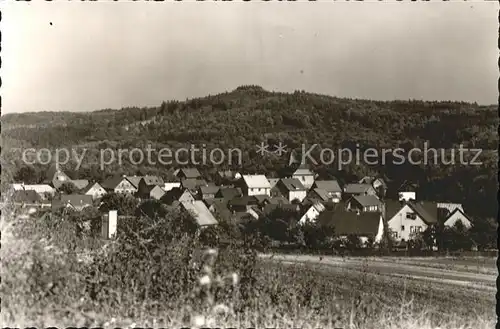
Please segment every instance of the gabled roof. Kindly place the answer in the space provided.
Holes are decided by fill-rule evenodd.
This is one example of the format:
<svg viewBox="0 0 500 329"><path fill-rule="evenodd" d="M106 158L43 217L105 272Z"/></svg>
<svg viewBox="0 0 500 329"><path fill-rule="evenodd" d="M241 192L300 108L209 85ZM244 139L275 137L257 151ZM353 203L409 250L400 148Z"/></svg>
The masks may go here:
<svg viewBox="0 0 500 329"><path fill-rule="evenodd" d="M411 201L407 203L413 208L416 213L418 213L422 220L428 224L432 224L437 223L438 220L437 203L429 201L411 202Z"/></svg>
<svg viewBox="0 0 500 329"><path fill-rule="evenodd" d="M214 202L211 207L215 210L213 212L215 215L215 217L225 221L229 221L232 219L232 215L231 211L227 208L227 204L220 202Z"/></svg>
<svg viewBox="0 0 500 329"><path fill-rule="evenodd" d="M88 205L92 205L93 203L92 197L89 195L84 195L73 194L69 195L62 195L61 198L61 202L63 203L67 203L69 202L73 207Z"/></svg>
<svg viewBox="0 0 500 329"><path fill-rule="evenodd" d="M293 174L292 176L314 176L314 174L309 168L299 167Z"/></svg>
<svg viewBox="0 0 500 329"><path fill-rule="evenodd" d="M381 202L376 196L372 195L361 195L357 196L353 196L352 199L356 200L360 205L364 207L374 206L378 206L382 203Z"/></svg>
<svg viewBox="0 0 500 329"><path fill-rule="evenodd" d="M14 203L39 203L41 200L41 198L38 193L37 193L33 190L18 190L13 192L12 199Z"/></svg>
<svg viewBox="0 0 500 329"><path fill-rule="evenodd" d="M160 186L164 185L164 182L162 178L158 176L154 175L147 175L142 177L142 180L144 180L144 183L149 186L154 185Z"/></svg>
<svg viewBox="0 0 500 329"><path fill-rule="evenodd" d="M281 179L281 184L289 191L305 191L307 190L300 181L296 178L285 178Z"/></svg>
<svg viewBox="0 0 500 329"><path fill-rule="evenodd" d="M193 179L196 178L201 177L201 175L197 168L181 168L177 173L177 175L178 177L181 172L186 178L190 179L189 178Z"/></svg>
<svg viewBox="0 0 500 329"><path fill-rule="evenodd" d="M281 205L290 204L289 200L282 196L275 196L277 197L272 197L268 199L271 205L272 204L277 205Z"/></svg>
<svg viewBox="0 0 500 329"><path fill-rule="evenodd" d="M66 176L68 180L70 179L69 176L62 171L57 164L52 164L47 171L46 176L49 181L52 181L55 177L56 174L62 175Z"/></svg>
<svg viewBox="0 0 500 329"><path fill-rule="evenodd" d="M243 193L242 192L240 188L232 187L221 187L219 191L218 190L217 195L221 197L229 200L234 198L237 197L242 196Z"/></svg>
<svg viewBox="0 0 500 329"><path fill-rule="evenodd" d="M330 199L330 197L327 191L323 189L319 188L316 188L311 191L314 192L309 195L318 196L321 201L326 201Z"/></svg>
<svg viewBox="0 0 500 329"><path fill-rule="evenodd" d="M201 193L204 194L214 194L214 195L218 192L220 188L217 186L211 185L207 185L209 186L201 186L200 189Z"/></svg>
<svg viewBox="0 0 500 329"><path fill-rule="evenodd" d="M152 193L162 193L163 196L166 193L164 189L161 186L155 185L150 189L149 193L151 194Z"/></svg>
<svg viewBox="0 0 500 329"><path fill-rule="evenodd" d="M181 204L184 208L184 209L188 211L194 215L196 221L199 226L215 225L219 224L213 215L202 201L197 200L190 202L181 202Z"/></svg>
<svg viewBox="0 0 500 329"><path fill-rule="evenodd" d="M330 193L337 193L342 192L342 190L337 180L318 180L314 183L316 187L317 188L326 191Z"/></svg>
<svg viewBox="0 0 500 329"><path fill-rule="evenodd" d="M342 236L347 235L370 236L376 236L378 232L380 223L380 214L378 213L367 212L358 214L356 212L344 211L332 211L328 210L321 213L318 218L319 223L327 227L333 227L335 235L340 235Z"/></svg>
<svg viewBox="0 0 500 329"><path fill-rule="evenodd" d="M385 220L388 221L390 220L404 207L405 203L403 202L392 200L385 200L384 206L385 208Z"/></svg>
<svg viewBox="0 0 500 329"><path fill-rule="evenodd" d="M351 184L347 184L345 187L345 193L352 194L361 194L367 192L368 190L374 188L369 184L365 184L353 183Z"/></svg>
<svg viewBox="0 0 500 329"><path fill-rule="evenodd" d="M471 223L473 223L473 220L463 211L459 208L455 208L452 212L451 211L445 219L444 222L445 222L450 218L457 212L461 214Z"/></svg>
<svg viewBox="0 0 500 329"><path fill-rule="evenodd" d="M186 179L182 181L181 186L186 189L193 190L195 190L202 186L208 186L207 182L203 179L193 179L189 178L191 179Z"/></svg>
<svg viewBox="0 0 500 329"><path fill-rule="evenodd" d="M243 179L248 188L271 188L270 184L265 175L243 175Z"/></svg>
<svg viewBox="0 0 500 329"><path fill-rule="evenodd" d="M259 204L264 204L262 203L270 202L270 197L267 195L254 195L253 197L256 199Z"/></svg>
<svg viewBox="0 0 500 329"><path fill-rule="evenodd" d="M269 183L272 189L277 183L278 183L280 179L278 178L268 178Z"/></svg>
<svg viewBox="0 0 500 329"><path fill-rule="evenodd" d="M101 184L102 187L109 190L114 190L123 180L127 180L128 182L134 186L135 186L127 177L119 176L113 176L115 177L111 177L103 181Z"/></svg>
<svg viewBox="0 0 500 329"><path fill-rule="evenodd" d="M77 180L71 180L71 181L75 186L78 190L84 189L85 188L89 185L89 181L84 179L81 179Z"/></svg>
<svg viewBox="0 0 500 329"><path fill-rule="evenodd" d="M102 185L97 182L94 183L86 185L88 186L82 190L83 195L84 194L91 190L93 187L97 185L99 187L103 188Z"/></svg>
<svg viewBox="0 0 500 329"><path fill-rule="evenodd" d="M143 177L146 177L144 176L139 176L136 175L132 176L125 176L132 185L136 188L138 188L140 182Z"/></svg>

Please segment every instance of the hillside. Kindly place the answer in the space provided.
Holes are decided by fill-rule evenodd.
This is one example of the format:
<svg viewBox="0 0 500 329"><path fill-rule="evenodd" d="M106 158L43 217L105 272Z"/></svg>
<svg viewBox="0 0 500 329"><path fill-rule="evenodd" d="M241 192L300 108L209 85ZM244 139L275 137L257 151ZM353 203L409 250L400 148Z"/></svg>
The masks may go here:
<svg viewBox="0 0 500 329"><path fill-rule="evenodd" d="M77 171L68 168L72 176L100 179L111 174L141 172L164 173L172 169L165 166L138 166L125 162L122 166L110 165L103 172L97 167L98 149L111 148L145 148L148 143L154 149L187 147L191 144L208 148L240 148L243 155L242 171L250 172L263 171L280 173L286 165L287 157L263 157L256 153L256 146L262 142L274 145L281 141L291 149L300 149L302 144L319 144L324 148L338 149L342 147L355 148L357 143L361 149L369 147L380 149L401 147L407 150L429 143L429 147L451 149L463 144L465 148L483 149L480 166L469 166L433 164L416 166L408 164L371 166L350 164L339 173L334 165L319 165L315 169L324 175L335 175L347 180L370 173L379 173L391 178L396 185L407 179L419 182L421 197L463 202L476 214L483 216L495 216L497 162L496 151L498 143L497 134L498 116L496 107L459 102L394 101L387 102L340 98L303 92L285 93L267 91L257 86L241 86L230 92L183 101L168 101L155 108L127 108L119 110L103 110L89 113L45 112L26 114L9 114L2 117L3 158L8 161L19 159L19 155L9 154L9 149L16 147L55 148L68 147L77 148L89 148L82 167Z"/></svg>

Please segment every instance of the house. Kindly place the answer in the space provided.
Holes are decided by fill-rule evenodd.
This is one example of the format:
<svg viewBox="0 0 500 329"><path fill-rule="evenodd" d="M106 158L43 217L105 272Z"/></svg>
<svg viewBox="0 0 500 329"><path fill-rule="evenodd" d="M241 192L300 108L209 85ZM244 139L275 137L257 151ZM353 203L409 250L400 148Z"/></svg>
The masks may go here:
<svg viewBox="0 0 500 329"><path fill-rule="evenodd" d="M377 196L371 195L356 195L350 198L347 202L347 209L350 210L362 212L377 212L381 210L382 203Z"/></svg>
<svg viewBox="0 0 500 329"><path fill-rule="evenodd" d="M307 167L301 166L292 174L292 178L298 179L306 189L310 189L313 185L315 181L315 174L311 171Z"/></svg>
<svg viewBox="0 0 500 329"><path fill-rule="evenodd" d="M122 194L126 193L133 194L137 193L138 190L126 176L117 176L106 179L104 182L103 181L101 185L109 194L109 192L113 192L118 194Z"/></svg>
<svg viewBox="0 0 500 329"><path fill-rule="evenodd" d="M292 202L293 200L297 200L301 202L306 198L307 194L307 190L298 178L283 178L275 186L288 201Z"/></svg>
<svg viewBox="0 0 500 329"><path fill-rule="evenodd" d="M220 189L218 186L210 185L206 185L208 186L203 186L199 187L199 194L203 200L209 199L213 199L219 190Z"/></svg>
<svg viewBox="0 0 500 329"><path fill-rule="evenodd" d="M77 190L82 190L86 188L89 184L89 181L84 179L80 179L78 180L71 180L71 181Z"/></svg>
<svg viewBox="0 0 500 329"><path fill-rule="evenodd" d="M12 201L15 206L26 207L41 207L42 198L40 196L36 191L32 190L18 190L13 192L13 194L11 198Z"/></svg>
<svg viewBox="0 0 500 329"><path fill-rule="evenodd" d="M379 177L369 176L365 176L357 183L364 184L369 184L373 186L373 187L381 197L385 196L387 189L387 185L384 179Z"/></svg>
<svg viewBox="0 0 500 329"><path fill-rule="evenodd" d="M406 181L399 187L398 192L398 197L399 201L405 201L416 200L417 185L413 183Z"/></svg>
<svg viewBox="0 0 500 329"><path fill-rule="evenodd" d="M133 185L138 191L140 182L144 176L136 176L138 175L128 176L127 175L125 176L132 185Z"/></svg>
<svg viewBox="0 0 500 329"><path fill-rule="evenodd" d="M149 198L157 200L159 200L164 196L166 192L164 191L162 187L155 185L150 191L148 197Z"/></svg>
<svg viewBox="0 0 500 329"><path fill-rule="evenodd" d="M394 201L386 201L384 206L385 208L385 218L389 228L392 232L394 240L405 242L413 238L413 235L425 231L428 227L437 223L438 219L437 204L433 202L427 202L405 201L400 202Z"/></svg>
<svg viewBox="0 0 500 329"><path fill-rule="evenodd" d="M337 180L316 180L312 186L312 190L316 192L318 194L322 194L325 190L328 195L328 200L323 200L325 201L329 201L338 202L341 200L342 196L342 189L339 184ZM321 195L321 199L323 199L325 195Z"/></svg>
<svg viewBox="0 0 500 329"><path fill-rule="evenodd" d="M464 212L462 205L463 204L453 203L448 203L438 202L437 205L438 209L446 210L449 214L450 213L454 211L458 208L460 211Z"/></svg>
<svg viewBox="0 0 500 329"><path fill-rule="evenodd" d="M325 190L317 188L316 188L309 190L307 197L308 200L323 202L327 202L331 200L333 200L332 199L329 193Z"/></svg>
<svg viewBox="0 0 500 329"><path fill-rule="evenodd" d="M55 189L59 189L63 184L63 183L71 181L71 178L67 175L57 166L51 166L47 172L46 176L47 178L44 182L52 185Z"/></svg>
<svg viewBox="0 0 500 329"><path fill-rule="evenodd" d="M360 195L376 195L376 191L375 190L371 184L364 184L354 183L352 184L346 184L344 188L344 196L347 200L348 199L353 196Z"/></svg>
<svg viewBox="0 0 500 329"><path fill-rule="evenodd" d="M230 200L236 197L239 197L243 195L241 188L233 187L221 187L217 193L215 194L215 198L223 198L227 200Z"/></svg>
<svg viewBox="0 0 500 329"><path fill-rule="evenodd" d="M94 200L97 199L101 198L107 193L105 189L98 183L96 182L92 184L89 184L86 188L82 190L82 193L86 195L90 195Z"/></svg>
<svg viewBox="0 0 500 329"><path fill-rule="evenodd" d="M189 190L193 195L193 196L197 196L198 194L199 188L202 186L208 186L208 183L203 179L194 179L188 178L190 179L186 179L182 180L181 184L181 188Z"/></svg>
<svg viewBox="0 0 500 329"><path fill-rule="evenodd" d="M93 201L91 196L89 195L81 195L73 194L71 195L62 195L60 200L63 205L69 205L76 210L79 211L83 210L86 207L92 206L93 205Z"/></svg>
<svg viewBox="0 0 500 329"><path fill-rule="evenodd" d="M241 196L243 197L238 197L234 198L228 202L228 208L232 213L237 212L246 212L252 206L257 206L258 204L258 199L254 196Z"/></svg>
<svg viewBox="0 0 500 329"><path fill-rule="evenodd" d="M213 225L217 225L218 223L213 214L209 210L203 202L204 201L195 200L190 202L186 201L180 202L182 208L193 216L199 226L202 227Z"/></svg>
<svg viewBox="0 0 500 329"><path fill-rule="evenodd" d="M271 214L278 209L288 212L295 218L298 220L299 219L300 205L296 204L268 204L266 205L265 205L262 211L263 216L267 216Z"/></svg>
<svg viewBox="0 0 500 329"><path fill-rule="evenodd" d="M214 214L215 218L221 221L226 222L230 222L232 218L232 212L228 209L227 204L224 200L218 199L212 199L214 202L208 207L210 211Z"/></svg>
<svg viewBox="0 0 500 329"><path fill-rule="evenodd" d="M383 218L381 214L376 212L372 212L358 213L350 211L336 210L326 210L319 215L317 220L324 228L333 228L335 236L344 239L350 236L357 236L364 245L371 239L376 243L380 242L383 236L384 230Z"/></svg>
<svg viewBox="0 0 500 329"><path fill-rule="evenodd" d="M224 185L232 182L241 178L241 174L237 172L230 170L225 170L223 171L219 171L215 174L214 181L219 185Z"/></svg>
<svg viewBox="0 0 500 329"><path fill-rule="evenodd" d="M201 178L201 175L197 168L182 168L175 171L174 174L177 177L181 180L188 179L196 179Z"/></svg>
<svg viewBox="0 0 500 329"><path fill-rule="evenodd" d="M461 222L464 227L464 228L468 229L472 227L472 222L469 216L467 216L463 210L462 211L461 207L456 207L453 211L448 213L446 217L444 219L444 226L449 227L453 227L459 222Z"/></svg>
<svg viewBox="0 0 500 329"><path fill-rule="evenodd" d="M325 207L322 203L318 202L308 207L304 213L299 220L299 224L304 224L310 221L314 221L317 219L321 212L325 211Z"/></svg>
<svg viewBox="0 0 500 329"><path fill-rule="evenodd" d="M55 188L54 188L47 184L31 184L33 185L27 184L19 184L19 186L13 186L14 190L32 190L36 192L41 198L43 200L51 199L55 194L56 192Z"/></svg>
<svg viewBox="0 0 500 329"><path fill-rule="evenodd" d="M175 201L184 202L191 202L195 200L194 196L191 194L189 190L183 190L180 188L173 188L172 190L168 191L162 196L160 200L164 203L168 205L172 205Z"/></svg>
<svg viewBox="0 0 500 329"><path fill-rule="evenodd" d="M160 188L161 189L156 189L155 192L160 193L158 192L163 191L160 187L164 185L164 182L162 178L157 176L150 175L146 175L141 178L138 185L138 190L137 192L139 196L145 198L150 197L150 194L152 190L156 187ZM161 198L162 194L158 199Z"/></svg>
<svg viewBox="0 0 500 329"><path fill-rule="evenodd" d="M271 187L265 175L242 175L242 188L244 195L266 195L270 196Z"/></svg>

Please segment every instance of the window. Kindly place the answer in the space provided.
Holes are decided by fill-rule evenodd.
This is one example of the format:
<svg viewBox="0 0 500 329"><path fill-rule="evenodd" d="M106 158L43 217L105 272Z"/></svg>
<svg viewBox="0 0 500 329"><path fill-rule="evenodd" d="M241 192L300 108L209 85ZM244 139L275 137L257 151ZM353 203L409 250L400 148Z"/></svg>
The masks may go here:
<svg viewBox="0 0 500 329"><path fill-rule="evenodd" d="M401 226L401 231L404 231L405 227L403 226Z"/></svg>
<svg viewBox="0 0 500 329"><path fill-rule="evenodd" d="M392 237L395 239L399 238L398 237L398 233L396 232L392 232Z"/></svg>
<svg viewBox="0 0 500 329"><path fill-rule="evenodd" d="M406 214L406 218L409 219L415 220L416 218L416 214L412 212L411 213L409 212L407 213Z"/></svg>
<svg viewBox="0 0 500 329"><path fill-rule="evenodd" d="M415 229L416 232L419 233L422 231L422 227L420 226L416 226Z"/></svg>

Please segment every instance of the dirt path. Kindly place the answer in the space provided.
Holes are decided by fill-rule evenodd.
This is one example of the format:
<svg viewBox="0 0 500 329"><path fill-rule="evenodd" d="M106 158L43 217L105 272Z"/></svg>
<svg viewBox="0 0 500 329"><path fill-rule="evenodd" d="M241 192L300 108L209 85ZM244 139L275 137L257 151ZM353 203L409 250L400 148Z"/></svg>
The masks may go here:
<svg viewBox="0 0 500 329"><path fill-rule="evenodd" d="M480 273L468 272L462 267L455 269L434 268L389 260L382 258L346 258L331 256L322 256L324 257L305 255L260 255L264 259L270 259L290 264L305 264L309 263L327 265L331 271L345 271L345 269L379 275L426 281L429 282L448 284L481 290L490 291L496 291L496 275L492 273Z"/></svg>

